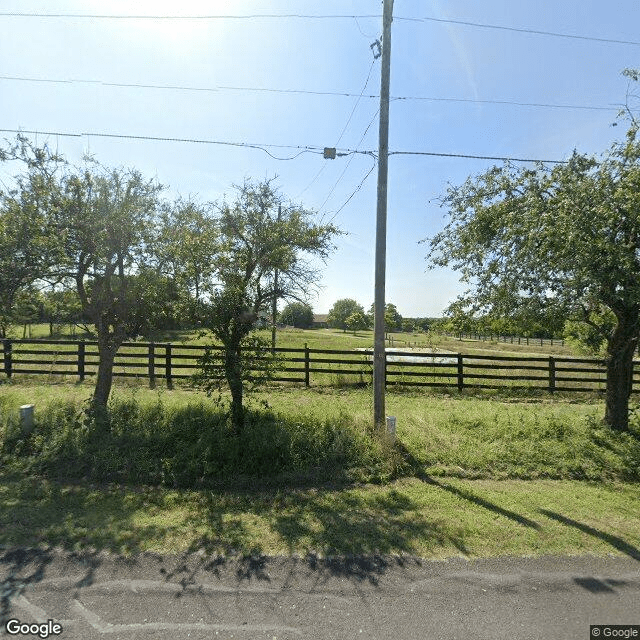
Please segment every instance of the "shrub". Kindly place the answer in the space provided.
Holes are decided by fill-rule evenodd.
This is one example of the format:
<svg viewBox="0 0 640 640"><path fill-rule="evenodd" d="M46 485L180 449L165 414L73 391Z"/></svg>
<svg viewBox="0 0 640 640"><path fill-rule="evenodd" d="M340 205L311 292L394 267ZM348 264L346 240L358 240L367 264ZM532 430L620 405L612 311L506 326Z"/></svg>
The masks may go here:
<svg viewBox="0 0 640 640"><path fill-rule="evenodd" d="M390 475L388 451L347 416L322 420L304 416L284 416L266 409L252 409L247 411L245 428L240 436L234 434L226 411L221 405L200 403L168 408L159 401L144 405L134 399L112 401L108 407L107 428L98 429L82 406L72 402L61 403L44 408L39 414L31 435L3 441L3 463L17 470L28 471L59 479L82 479L94 481L157 485L186 488L214 486L222 482L241 479L274 479L285 476L322 478L327 480L341 478L375 480Z"/></svg>

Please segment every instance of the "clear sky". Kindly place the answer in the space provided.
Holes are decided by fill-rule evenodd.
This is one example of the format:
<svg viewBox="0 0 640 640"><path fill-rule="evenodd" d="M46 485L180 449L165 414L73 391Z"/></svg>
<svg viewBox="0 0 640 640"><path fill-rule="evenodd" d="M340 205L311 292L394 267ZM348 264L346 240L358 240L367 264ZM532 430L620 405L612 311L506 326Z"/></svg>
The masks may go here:
<svg viewBox="0 0 640 640"><path fill-rule="evenodd" d="M380 59L373 61L371 43L382 34L381 0L208 0L0 0L0 128L84 134L77 137L37 134L38 143L46 142L77 163L87 150L107 166L133 166L169 187L169 193L218 201L246 178L274 178L282 193L347 231L323 271L322 292L310 302L317 313L326 313L337 299L351 296L368 309L373 300L377 168L372 157L361 153L326 161L319 153L304 153L291 160L275 160L260 149L220 145L104 138L98 133L258 144L346 148L377 151L379 94ZM574 150L597 154L624 135L625 123L612 127L627 90L627 80L619 74L626 67L640 67L640 45L530 33L540 31L612 40L640 42L640 1L551 0L395 0L392 33L391 80L389 150L563 160ZM495 164L488 160L396 155L389 159L387 273L386 298L405 316L437 316L464 289L453 271L425 271L426 246L417 242L443 228L446 212L436 203L448 184L457 184ZM255 16L251 18L154 19L27 17L8 13L83 14L129 16ZM290 14L374 17L259 17L255 14ZM277 157L294 157L300 149L267 147ZM458 22L503 26L530 32L465 25Z"/></svg>

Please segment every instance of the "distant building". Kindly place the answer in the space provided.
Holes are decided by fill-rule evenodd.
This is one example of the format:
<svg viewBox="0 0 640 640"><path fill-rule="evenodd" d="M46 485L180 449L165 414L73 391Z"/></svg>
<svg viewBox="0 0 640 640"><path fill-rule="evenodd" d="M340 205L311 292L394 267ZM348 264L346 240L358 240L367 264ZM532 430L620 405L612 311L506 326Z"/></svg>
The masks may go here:
<svg viewBox="0 0 640 640"><path fill-rule="evenodd" d="M323 328L328 328L328 314L314 314L312 328L316 329Z"/></svg>

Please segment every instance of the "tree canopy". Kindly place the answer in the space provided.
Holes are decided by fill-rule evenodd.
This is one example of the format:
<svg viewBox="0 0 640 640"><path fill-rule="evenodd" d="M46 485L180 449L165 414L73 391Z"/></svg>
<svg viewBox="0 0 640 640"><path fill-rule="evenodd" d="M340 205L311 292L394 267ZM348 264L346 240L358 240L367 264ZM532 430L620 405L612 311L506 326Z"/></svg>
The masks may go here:
<svg viewBox="0 0 640 640"><path fill-rule="evenodd" d="M530 310L576 317L590 324L607 342L607 396L605 420L612 428L628 429L628 400L631 388L633 356L640 328L640 143L637 126L631 125L624 141L615 144L599 159L574 152L570 160L551 169L539 163L535 168L518 168L508 163L467 180L463 185L450 187L442 202L449 211L449 221L444 230L429 239L429 266L449 266L460 271L470 288L458 303L458 308L468 308L495 316L527 315ZM601 323L604 307L616 317L613 328L610 322Z"/></svg>
<svg viewBox="0 0 640 640"><path fill-rule="evenodd" d="M341 232L333 224L317 224L313 212L287 202L270 180L258 182L246 180L242 186L236 186L236 199L231 203L224 202L221 207L218 224L219 240L215 271L210 289L210 302L203 306L203 326L211 331L224 347L224 374L232 395L231 416L237 434L243 428L243 379L248 368L243 361L242 347L249 347L248 352L262 351L266 358L266 347L249 336L259 315L275 297L303 301L317 286L319 279L318 269L312 265L310 258L324 260L334 248L332 239ZM274 270L280 272L276 288Z"/></svg>
<svg viewBox="0 0 640 640"><path fill-rule="evenodd" d="M356 301L349 298L337 300L330 310L328 316L328 325L332 328L341 328L344 332L348 328L346 320L354 313L360 313L364 315L364 308Z"/></svg>
<svg viewBox="0 0 640 640"><path fill-rule="evenodd" d="M280 323L302 329L307 329L311 327L313 323L314 316L312 308L307 304L299 302L292 302L285 306L285 307L280 314L279 319Z"/></svg>

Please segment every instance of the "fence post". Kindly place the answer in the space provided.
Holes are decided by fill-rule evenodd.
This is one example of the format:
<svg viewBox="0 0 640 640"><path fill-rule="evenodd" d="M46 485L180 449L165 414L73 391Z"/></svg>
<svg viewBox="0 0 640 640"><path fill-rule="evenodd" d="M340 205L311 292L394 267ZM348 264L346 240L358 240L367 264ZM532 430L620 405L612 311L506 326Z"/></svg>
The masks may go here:
<svg viewBox="0 0 640 640"><path fill-rule="evenodd" d="M154 390L155 386L155 346L152 341L148 346L149 347L148 356L148 367L149 387Z"/></svg>
<svg viewBox="0 0 640 640"><path fill-rule="evenodd" d="M3 339L4 361L4 367L5 373L9 379L12 375L12 343L11 339Z"/></svg>
<svg viewBox="0 0 640 640"><path fill-rule="evenodd" d="M463 357L461 353L457 353L457 384L459 392L462 392L464 386L463 367Z"/></svg>
<svg viewBox="0 0 640 640"><path fill-rule="evenodd" d="M308 387L310 386L310 361L308 343L305 343L304 347L305 353L305 386Z"/></svg>
<svg viewBox="0 0 640 640"><path fill-rule="evenodd" d="M552 395L555 391L556 377L555 361L555 357L549 356L549 391Z"/></svg>
<svg viewBox="0 0 640 640"><path fill-rule="evenodd" d="M85 378L85 344L83 340L78 342L78 374L79 382L83 382Z"/></svg>
<svg viewBox="0 0 640 640"><path fill-rule="evenodd" d="M171 343L165 343L165 369L166 385L169 390L173 388L172 382L171 359L171 350L172 346Z"/></svg>
<svg viewBox="0 0 640 640"><path fill-rule="evenodd" d="M384 388L386 391L387 385L387 353L385 349L384 354Z"/></svg>

